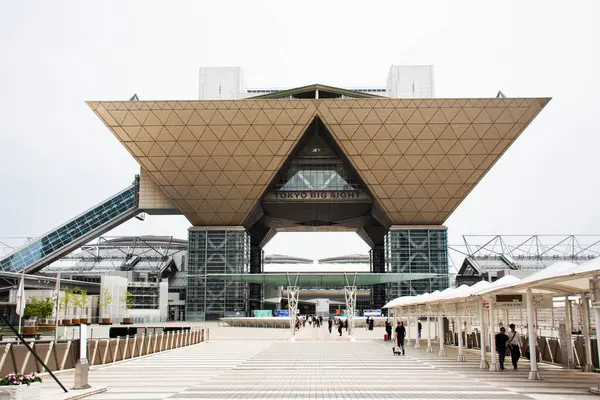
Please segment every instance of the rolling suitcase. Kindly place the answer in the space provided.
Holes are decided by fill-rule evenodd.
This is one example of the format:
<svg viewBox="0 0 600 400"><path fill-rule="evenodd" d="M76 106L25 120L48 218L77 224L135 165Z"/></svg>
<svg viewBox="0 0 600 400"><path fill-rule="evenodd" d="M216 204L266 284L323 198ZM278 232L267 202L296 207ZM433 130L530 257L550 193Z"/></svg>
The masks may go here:
<svg viewBox="0 0 600 400"><path fill-rule="evenodd" d="M388 341L388 335L386 332L384 335L384 341Z"/></svg>

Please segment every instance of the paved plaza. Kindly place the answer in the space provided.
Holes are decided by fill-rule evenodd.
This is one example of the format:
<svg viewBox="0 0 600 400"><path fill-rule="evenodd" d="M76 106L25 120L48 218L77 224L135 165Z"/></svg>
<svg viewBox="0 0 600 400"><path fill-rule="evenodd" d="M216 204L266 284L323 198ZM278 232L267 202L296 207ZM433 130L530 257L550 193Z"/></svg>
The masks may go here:
<svg viewBox="0 0 600 400"><path fill-rule="evenodd" d="M566 371L553 366L541 365L543 381L528 381L527 376L528 363L523 361L518 371L510 369L496 373L479 370L479 352L467 352L467 363L456 362L456 350L447 346L447 356L441 357L436 353L425 353L425 345L421 349L407 348L407 356L393 356L390 344L382 340L383 330L368 331L356 329L357 342L350 342L345 334L340 338L335 330L330 336L326 328L307 327L299 330L296 343L286 341L290 331L284 329L219 327L212 324L209 342L103 367L94 367L90 372L91 386L108 386L107 392L89 397L94 400L133 399L267 399L343 399L366 398L389 399L572 399L593 398L588 388L599 384L599 374L586 374L576 371ZM45 380L44 387L45 400L60 394L51 380ZM59 377L68 385L72 385L72 374L63 374Z"/></svg>

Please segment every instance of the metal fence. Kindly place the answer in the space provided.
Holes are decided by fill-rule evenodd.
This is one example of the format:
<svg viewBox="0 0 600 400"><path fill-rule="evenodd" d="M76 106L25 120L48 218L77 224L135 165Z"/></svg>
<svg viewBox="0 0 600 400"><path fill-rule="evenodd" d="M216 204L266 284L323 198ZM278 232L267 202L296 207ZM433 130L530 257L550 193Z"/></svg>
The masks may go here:
<svg viewBox="0 0 600 400"><path fill-rule="evenodd" d="M554 364L562 365L564 356L561 349L561 340L558 338L541 336L537 338L537 357L538 361ZM573 359L575 368L580 368L585 365L586 355L585 341L583 337L573 336ZM467 348L480 349L480 333L474 332L465 336L463 331L463 342ZM591 347L592 359L595 369L599 369L597 351L596 339L591 339ZM453 334L449 333L446 337L446 345L456 345L458 342L458 337L455 332L452 339ZM528 340L527 336L521 335L523 349L528 349ZM489 343L486 347L486 351L489 351Z"/></svg>
<svg viewBox="0 0 600 400"><path fill-rule="evenodd" d="M204 328L144 334L108 339L87 339L87 357L90 365L108 364L186 346L197 344L208 340L208 329ZM74 368L79 356L80 340L61 340L57 341L39 340L27 341L52 372ZM24 345L13 342L0 343L0 376L4 376L12 372L27 373L33 372L44 373L44 368L27 349Z"/></svg>

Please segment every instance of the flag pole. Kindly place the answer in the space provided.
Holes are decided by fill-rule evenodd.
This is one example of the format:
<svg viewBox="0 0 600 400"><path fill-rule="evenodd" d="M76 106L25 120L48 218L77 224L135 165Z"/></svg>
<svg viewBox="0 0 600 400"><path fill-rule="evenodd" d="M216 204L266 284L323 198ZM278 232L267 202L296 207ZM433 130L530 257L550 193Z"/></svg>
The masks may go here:
<svg viewBox="0 0 600 400"><path fill-rule="evenodd" d="M56 306L55 327L55 341L59 340L58 339L58 333L59 313L59 309L60 303L59 305L60 289L60 279L61 275L59 270L57 275L57 279L55 291L56 293L55 308Z"/></svg>
<svg viewBox="0 0 600 400"><path fill-rule="evenodd" d="M22 318L24 311L25 307L21 304L25 302L24 296L25 296L24 284L25 268L23 270L20 281L17 294L17 309L19 312L19 324L18 328L17 345L21 344L20 343L20 337L22 329Z"/></svg>

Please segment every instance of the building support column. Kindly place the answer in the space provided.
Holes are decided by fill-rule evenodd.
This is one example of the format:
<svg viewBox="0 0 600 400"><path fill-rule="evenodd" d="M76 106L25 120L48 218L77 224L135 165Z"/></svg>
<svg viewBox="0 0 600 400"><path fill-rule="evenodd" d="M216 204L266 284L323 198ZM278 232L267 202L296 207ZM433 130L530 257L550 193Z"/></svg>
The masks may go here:
<svg viewBox="0 0 600 400"><path fill-rule="evenodd" d="M454 320L455 326L455 327L458 326L458 352L457 361L460 362L464 362L466 361L465 357L463 353L463 349L462 330L462 322L459 317Z"/></svg>
<svg viewBox="0 0 600 400"><path fill-rule="evenodd" d="M487 340L486 339L487 331L485 321L485 317L483 303L483 299L479 297L478 302L478 307L480 323L480 369L489 369L489 365L486 359L486 344Z"/></svg>
<svg viewBox="0 0 600 400"><path fill-rule="evenodd" d="M431 327L432 321L430 316L428 316L427 319L428 319L427 338L427 348L426 352L428 353L432 353L433 351L433 349L431 343Z"/></svg>
<svg viewBox="0 0 600 400"><path fill-rule="evenodd" d="M446 353L444 349L444 330L443 317L438 317L438 322L440 331L439 350L439 356L446 356Z"/></svg>
<svg viewBox="0 0 600 400"><path fill-rule="evenodd" d="M499 366L497 362L496 354L495 337L495 321L494 302L492 298L489 302L489 316L490 328L489 326L490 332L490 350L491 354L490 359L490 364L489 371L494 372L499 370Z"/></svg>
<svg viewBox="0 0 600 400"><path fill-rule="evenodd" d="M591 345L590 313L589 299L587 298L586 293L581 293L582 310L583 332L585 344L585 364L583 367L583 372L594 372L594 367L592 358Z"/></svg>
<svg viewBox="0 0 600 400"><path fill-rule="evenodd" d="M406 328L407 340L407 346L409 346L409 348L412 344L411 339L410 329L411 325L411 319L410 315L408 316L407 317L407 324Z"/></svg>
<svg viewBox="0 0 600 400"><path fill-rule="evenodd" d="M529 380L540 380L541 378L538 370L537 361L537 339L535 322L533 302L533 296L532 291L529 287L526 291L527 312L528 332L528 337L530 357L530 365Z"/></svg>

